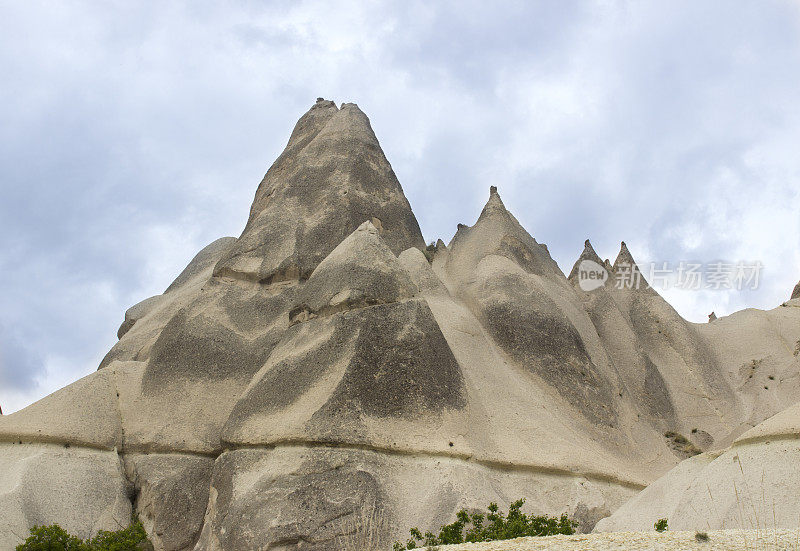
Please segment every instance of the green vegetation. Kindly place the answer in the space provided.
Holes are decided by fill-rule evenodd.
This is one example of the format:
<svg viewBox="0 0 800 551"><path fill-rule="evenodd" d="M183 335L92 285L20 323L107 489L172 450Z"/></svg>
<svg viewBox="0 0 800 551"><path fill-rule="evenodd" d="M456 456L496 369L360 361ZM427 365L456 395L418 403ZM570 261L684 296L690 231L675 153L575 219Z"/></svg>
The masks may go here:
<svg viewBox="0 0 800 551"><path fill-rule="evenodd" d="M145 549L152 549L144 529L140 521L136 520L128 527L114 532L100 530L95 537L84 541L77 537L70 534L56 524L47 526L34 526L31 530L31 535L21 544L16 547L16 551L141 551Z"/></svg>
<svg viewBox="0 0 800 551"><path fill-rule="evenodd" d="M663 518L658 520L654 523L654 527L657 532L663 532L667 530L668 530L668 520L665 518Z"/></svg>
<svg viewBox="0 0 800 551"><path fill-rule="evenodd" d="M705 532L697 532L696 531L695 536L696 541L701 542L706 542L710 539L707 533Z"/></svg>
<svg viewBox="0 0 800 551"><path fill-rule="evenodd" d="M415 549L419 546L432 546L473 542L495 541L527 536L545 536L559 534L574 534L576 523L563 514L560 518L541 516L529 516L521 511L525 499L520 499L510 505L508 515L503 514L496 503L491 503L488 507L489 514L477 513L470 514L463 509L457 513L457 519L454 523L442 526L438 536L431 532L422 533L416 527L410 530L411 537L405 545L395 541L393 551L400 551L406 549Z"/></svg>

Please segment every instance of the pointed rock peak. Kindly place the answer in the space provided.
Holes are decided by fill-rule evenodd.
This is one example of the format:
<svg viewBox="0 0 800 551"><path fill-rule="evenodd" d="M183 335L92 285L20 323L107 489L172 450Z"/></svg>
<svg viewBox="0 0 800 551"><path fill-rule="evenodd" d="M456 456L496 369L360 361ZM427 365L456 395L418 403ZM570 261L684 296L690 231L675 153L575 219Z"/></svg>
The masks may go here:
<svg viewBox="0 0 800 551"><path fill-rule="evenodd" d="M581 256L585 256L590 259L602 264L602 262L600 258L595 251L592 246L589 239L586 239L584 245L584 250Z"/></svg>
<svg viewBox="0 0 800 551"><path fill-rule="evenodd" d="M440 237L436 242L436 246L437 252L440 250L447 250L447 246L446 245Z"/></svg>
<svg viewBox="0 0 800 551"><path fill-rule="evenodd" d="M800 282L797 282L799 283L795 286L791 296L791 300L792 299L800 298Z"/></svg>
<svg viewBox="0 0 800 551"><path fill-rule="evenodd" d="M344 104L340 111L332 101L321 100L300 119L285 150L268 171L256 192L247 224L240 238L215 266L214 275L268 284L284 281L304 281L325 257L367 219L374 219L381 236L395 255L410 247L425 248L419 227L395 174L385 156L365 114L354 104Z"/></svg>
<svg viewBox="0 0 800 551"><path fill-rule="evenodd" d="M618 270L620 266L624 266L635 267L636 264L630 252L627 247L626 243L622 240L620 250L616 259L613 266L614 271Z"/></svg>
<svg viewBox="0 0 800 551"><path fill-rule="evenodd" d="M495 186L490 186L489 198L474 226L460 225L449 246L449 255L445 268L449 275L466 282L482 259L491 255L505 256L527 271L538 275L561 280L561 284L566 283L564 275L549 253L546 246L538 243L506 208ZM448 285L453 281L448 279Z"/></svg>
<svg viewBox="0 0 800 551"><path fill-rule="evenodd" d="M589 239L586 239L584 245L584 249L579 257L576 261L568 277L569 281L576 281L582 263L587 260L595 263L605 268L603 262L592 247Z"/></svg>
<svg viewBox="0 0 800 551"><path fill-rule="evenodd" d="M611 270L614 274L614 287L618 289L641 289L650 292L654 292L642 273L624 241L622 240L620 250Z"/></svg>
<svg viewBox="0 0 800 551"><path fill-rule="evenodd" d="M290 315L291 322L305 321L314 317L327 315L346 310L378 304L390 303L414 296L418 292L410 276L380 236L378 228L370 221L366 221L337 246L316 268L301 291L300 304Z"/></svg>
<svg viewBox="0 0 800 551"><path fill-rule="evenodd" d="M513 217L506 208L497 190L497 186L491 186L489 199L484 207L478 220L478 223L488 218L498 216L509 217Z"/></svg>
<svg viewBox="0 0 800 551"><path fill-rule="evenodd" d="M323 98L317 98L316 102L297 122L282 156L290 150L305 147L322 129L330 119L338 110L334 102Z"/></svg>

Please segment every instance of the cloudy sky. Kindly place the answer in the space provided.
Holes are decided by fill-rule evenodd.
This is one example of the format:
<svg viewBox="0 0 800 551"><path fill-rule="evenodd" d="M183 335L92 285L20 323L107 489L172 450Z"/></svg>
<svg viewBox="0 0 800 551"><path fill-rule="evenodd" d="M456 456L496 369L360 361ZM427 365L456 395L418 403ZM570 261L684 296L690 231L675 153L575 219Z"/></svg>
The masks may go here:
<svg viewBox="0 0 800 551"><path fill-rule="evenodd" d="M452 238L457 223L473 224L493 184L498 186L507 206L568 272L588 236L602 256L614 258L623 239L640 262L762 262L761 283L755 291L666 289L661 292L689 320L701 322L711 310L723 315L745 307L772 308L787 298L800 276L800 3L787 1L537 2L303 2L0 2L0 404L7 414L94 370L112 344L126 308L144 298L162 292L199 249L217 237L241 233L257 183L284 146L295 121L318 97L355 102L367 113L413 207L427 240Z"/></svg>

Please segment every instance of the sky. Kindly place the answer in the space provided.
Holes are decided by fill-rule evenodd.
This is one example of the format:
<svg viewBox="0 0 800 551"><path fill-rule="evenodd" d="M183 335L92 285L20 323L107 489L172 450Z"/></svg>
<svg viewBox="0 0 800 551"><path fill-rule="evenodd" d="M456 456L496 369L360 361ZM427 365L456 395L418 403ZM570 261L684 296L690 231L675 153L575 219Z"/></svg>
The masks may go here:
<svg viewBox="0 0 800 551"><path fill-rule="evenodd" d="M639 264L675 268L681 263L762 266L744 289L683 289L672 285L659 290L684 317L697 323L747 307L770 309L786 300L800 277L800 1L621 1L423 2L315 1L27 2L0 1L0 404L8 414L95 370L111 345L128 306L163 291L200 248L219 237L240 235L258 182L285 145L296 121L319 97L358 104L368 116L413 208L427 241L452 238L458 223L473 224L495 184L508 208L568 273L589 237L600 255L614 259L624 239Z"/></svg>

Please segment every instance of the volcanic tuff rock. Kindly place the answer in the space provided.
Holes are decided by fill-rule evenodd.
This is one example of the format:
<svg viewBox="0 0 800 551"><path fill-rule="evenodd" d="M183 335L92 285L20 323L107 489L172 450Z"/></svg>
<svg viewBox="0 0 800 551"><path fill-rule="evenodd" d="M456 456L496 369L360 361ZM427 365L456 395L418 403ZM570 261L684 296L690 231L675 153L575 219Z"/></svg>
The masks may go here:
<svg viewBox="0 0 800 551"><path fill-rule="evenodd" d="M335 549L373 527L384 543L404 536L411 525L430 530L452 520L455 510L526 497L533 512L574 515L585 532L674 466L692 474L748 430L794 403L800 386L795 343L800 347L800 307L743 311L704 325L686 322L648 285L624 242L613 266L597 256L588 240L579 260L593 260L615 276L595 291L582 291L574 267L569 278L506 208L494 186L476 224L460 226L449 245L440 240L426 251L416 220L364 114L354 105L320 100L299 121L285 149L260 183L242 236L220 239L202 250L167 290L128 309L116 343L95 373L0 421L0 513L0 548L19 543L33 523L55 522L82 536L126 522L132 510L139 514L157 549ZM54 475L64 481L57 489L41 482ZM708 452L680 464L695 449Z"/></svg>

